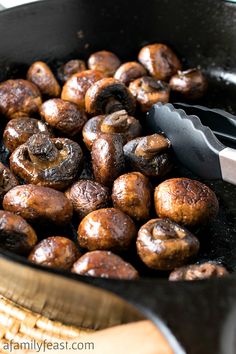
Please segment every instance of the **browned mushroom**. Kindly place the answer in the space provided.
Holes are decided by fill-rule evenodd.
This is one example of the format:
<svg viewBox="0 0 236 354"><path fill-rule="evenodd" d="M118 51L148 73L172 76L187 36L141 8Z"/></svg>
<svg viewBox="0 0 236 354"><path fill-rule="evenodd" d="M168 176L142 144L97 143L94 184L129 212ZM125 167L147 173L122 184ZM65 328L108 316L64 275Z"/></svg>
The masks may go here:
<svg viewBox="0 0 236 354"><path fill-rule="evenodd" d="M17 186L9 191L5 196L3 202L3 208L8 211L15 213L21 216L28 221L32 223L46 224L51 223L61 225L69 223L72 217L73 210L71 202L66 198L62 192L54 190L50 188L39 186L32 185L23 185Z"/></svg>
<svg viewBox="0 0 236 354"><path fill-rule="evenodd" d="M14 214L10 212L0 210L0 248L9 251L13 252L18 254L27 255L30 251L35 245L37 241L37 236L35 232L31 226L20 216Z"/></svg>
<svg viewBox="0 0 236 354"><path fill-rule="evenodd" d="M19 184L17 180L10 170L0 162L0 203L1 205L4 196L8 191Z"/></svg>
<svg viewBox="0 0 236 354"><path fill-rule="evenodd" d="M80 219L84 217L91 212L95 210L107 207L110 200L110 194L108 188L94 181L82 179L72 185L65 193L66 197L72 202L74 210L79 216Z"/></svg>
<svg viewBox="0 0 236 354"><path fill-rule="evenodd" d="M93 144L91 153L93 170L94 176L96 181L106 186L111 186L114 180L124 172L125 166L125 160L123 152L123 140L121 136L117 134L116 135L106 134L102 134Z"/></svg>
<svg viewBox="0 0 236 354"><path fill-rule="evenodd" d="M105 250L124 251L128 249L132 241L136 235L136 229L134 224L131 218L120 210L113 208L106 208L94 211L87 215L81 222L78 229L78 241L80 246L87 249L91 251L96 250Z"/></svg>
<svg viewBox="0 0 236 354"><path fill-rule="evenodd" d="M108 251L91 251L93 252L88 252L77 260L73 265L72 272L82 275L88 276L105 278L122 279L137 279L139 276L137 270L130 264L126 262L120 257Z"/></svg>
<svg viewBox="0 0 236 354"><path fill-rule="evenodd" d="M118 111L106 116L104 115L97 116L90 119L88 121L84 126L82 131L83 135L83 139L88 149L91 150L93 142L100 137L102 133L116 134L120 134L122 136L124 143L140 135L141 135L142 128L138 120L131 116L129 116L125 110L121 110L123 111Z"/></svg>
<svg viewBox="0 0 236 354"><path fill-rule="evenodd" d="M126 161L128 166L134 171L138 171L149 177L162 177L169 173L172 167L172 160L170 152L170 141L161 134L153 134L153 135L137 138L130 141L123 147L124 152Z"/></svg>
<svg viewBox="0 0 236 354"><path fill-rule="evenodd" d="M75 59L67 62L59 67L57 72L59 80L64 83L74 74L79 73L86 70L86 65L84 61L82 60Z"/></svg>
<svg viewBox="0 0 236 354"><path fill-rule="evenodd" d="M101 72L105 75L103 76L109 77L113 76L117 69L120 65L121 63L119 59L114 53L108 51L102 50L104 51L99 51L91 55L88 60L88 65L89 69L102 71Z"/></svg>
<svg viewBox="0 0 236 354"><path fill-rule="evenodd" d="M177 267L186 264L190 259L196 255L199 249L199 240L185 228L168 219L152 219L140 228L138 235L136 244L138 253L143 262L150 268L160 270L172 270Z"/></svg>
<svg viewBox="0 0 236 354"><path fill-rule="evenodd" d="M120 81L126 85L128 86L130 83L136 79L141 77L147 75L147 71L146 70L141 64L134 61L135 62L127 62L123 64L119 67L115 73L114 78Z"/></svg>
<svg viewBox="0 0 236 354"><path fill-rule="evenodd" d="M9 121L4 131L3 135L3 139L5 147L11 152L12 152L19 146L23 144L33 135L42 132L48 134L52 136L51 132L48 128L46 124L41 121L37 119L26 117L19 117L21 118L16 118Z"/></svg>
<svg viewBox="0 0 236 354"><path fill-rule="evenodd" d="M204 262L206 263L199 264L189 265L178 268L172 271L169 276L169 280L174 281L181 281L185 280L189 281L194 280L199 280L213 278L219 277L223 277L229 274L225 267L219 264L212 262Z"/></svg>
<svg viewBox="0 0 236 354"><path fill-rule="evenodd" d="M114 181L112 193L112 199L114 207L118 208L131 217L137 221L145 219L148 219L150 212L152 197L151 192L152 192L150 183L147 177L142 174L138 172L131 172L123 175L119 177Z"/></svg>
<svg viewBox="0 0 236 354"><path fill-rule="evenodd" d="M102 79L104 76L100 71L92 70L87 70L82 72L72 75L63 86L62 91L61 98L66 101L69 101L78 105L79 109L85 109L85 95L87 91L90 87L92 85L97 81Z"/></svg>
<svg viewBox="0 0 236 354"><path fill-rule="evenodd" d="M41 94L37 87L32 83L26 80L18 79L14 80L8 80L0 84L0 113L4 115L9 119L16 118L22 116L27 116L34 113L38 111L42 103Z"/></svg>
<svg viewBox="0 0 236 354"><path fill-rule="evenodd" d="M54 98L56 99L51 99L43 103L40 110L40 113L44 120L52 127L56 129L62 133L69 136L74 136L78 134L82 130L83 126L87 120L86 113L82 110L80 110L76 104L69 102L63 100L58 98Z"/></svg>
<svg viewBox="0 0 236 354"><path fill-rule="evenodd" d="M124 84L117 80L113 78L105 78L98 81L89 88L85 96L85 101L86 111L90 114L95 115L104 114L108 114L113 112L122 110L126 110L129 115L133 115L135 111L135 100L131 94L129 90Z"/></svg>
<svg viewBox="0 0 236 354"><path fill-rule="evenodd" d="M57 236L53 236L47 238L43 240L38 244L37 244L31 252L28 259L32 262L39 265L51 267L65 270L69 270L80 255L80 254L74 242L69 239L65 237Z"/></svg>
<svg viewBox="0 0 236 354"><path fill-rule="evenodd" d="M178 73L172 77L169 84L170 84L170 88L177 93L178 93L189 99L193 100L198 99L202 97L206 91L207 87L207 81L205 77L199 69L195 68L196 69L191 69L184 71L178 71Z"/></svg>
<svg viewBox="0 0 236 354"><path fill-rule="evenodd" d="M181 63L175 54L167 45L161 44L152 44L146 46L142 48L138 56L138 58L141 63L148 71L153 77L157 79L166 81L172 76L179 70L181 70Z"/></svg>
<svg viewBox="0 0 236 354"><path fill-rule="evenodd" d="M42 94L45 95L52 97L56 97L60 96L61 90L60 86L51 70L45 62L39 61L32 63L27 73L27 79L35 84L39 89Z"/></svg>
<svg viewBox="0 0 236 354"><path fill-rule="evenodd" d="M14 173L25 181L33 184L50 187L61 190L66 188L73 183L82 169L83 155L81 148L77 143L68 139L58 138L50 138L48 135L41 133L33 135L25 144L18 147L12 154L10 160L10 166Z"/></svg>
<svg viewBox="0 0 236 354"><path fill-rule="evenodd" d="M141 109L141 111L145 112L149 111L153 104L160 102L165 103L169 102L169 96L170 92L169 85L163 81L159 81L149 76L144 76L130 83L129 88L130 92L137 101Z"/></svg>
<svg viewBox="0 0 236 354"><path fill-rule="evenodd" d="M186 178L174 178L165 181L156 187L154 196L155 202L155 207L157 215L162 218L168 217L178 223L188 226L197 226L202 225L216 217L219 209L219 204L215 193L206 185L198 181Z"/></svg>

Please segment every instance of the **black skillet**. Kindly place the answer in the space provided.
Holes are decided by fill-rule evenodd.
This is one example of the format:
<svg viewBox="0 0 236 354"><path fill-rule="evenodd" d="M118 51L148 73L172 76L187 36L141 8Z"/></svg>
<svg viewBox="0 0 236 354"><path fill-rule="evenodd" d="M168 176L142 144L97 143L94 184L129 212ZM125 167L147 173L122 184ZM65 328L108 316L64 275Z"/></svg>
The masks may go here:
<svg viewBox="0 0 236 354"><path fill-rule="evenodd" d="M162 42L170 44L182 59L185 67L201 66L208 76L210 85L207 96L199 103L211 107L218 107L236 114L236 4L217 0L149 0L145 2L138 0L122 0L118 1L102 0L49 0L13 9L0 13L0 80L24 75L28 65L37 59L46 60L52 67L71 58L87 58L91 52L101 49L115 51L123 61L136 58L138 50L144 45L151 42ZM178 354L183 352L170 331L174 334L188 354L229 354L236 353L236 277L233 273L229 278L187 283L170 283L163 279L155 278L144 278L136 282L84 278L66 273L31 266L25 261L16 256L5 254L0 257L0 292L20 304L55 319L73 324L99 328L142 318L142 314L151 318L159 324ZM236 187L219 181L206 181L216 192L220 200L221 210L218 218L205 232L199 258L222 261L232 272L236 270ZM110 294L110 291L129 301L134 307ZM101 286L105 291L96 288Z"/></svg>

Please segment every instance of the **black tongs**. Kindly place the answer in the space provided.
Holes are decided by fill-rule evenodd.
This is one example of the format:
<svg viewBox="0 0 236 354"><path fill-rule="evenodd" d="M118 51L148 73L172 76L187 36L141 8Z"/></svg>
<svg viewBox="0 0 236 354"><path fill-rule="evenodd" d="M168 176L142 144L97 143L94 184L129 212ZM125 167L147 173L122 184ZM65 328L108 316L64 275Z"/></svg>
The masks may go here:
<svg viewBox="0 0 236 354"><path fill-rule="evenodd" d="M147 115L147 125L154 131L164 133L170 140L175 153L180 162L200 177L207 179L222 179L236 185L236 150L222 144L217 137L236 144L236 117L220 109L211 109L201 106L193 106L181 103L171 104L166 104L156 103Z"/></svg>

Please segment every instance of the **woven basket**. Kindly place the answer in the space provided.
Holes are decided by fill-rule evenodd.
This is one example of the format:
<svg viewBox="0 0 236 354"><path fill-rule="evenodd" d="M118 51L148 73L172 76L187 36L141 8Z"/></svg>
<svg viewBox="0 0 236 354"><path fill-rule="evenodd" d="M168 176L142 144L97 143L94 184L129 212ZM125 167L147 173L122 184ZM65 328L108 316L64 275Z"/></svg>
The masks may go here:
<svg viewBox="0 0 236 354"><path fill-rule="evenodd" d="M40 343L47 339L47 342L64 341L74 339L79 337L83 334L86 334L92 330L83 329L70 326L66 326L59 322L52 321L36 313L27 310L0 296L0 348L11 341L15 343L29 342L34 340ZM11 352L0 349L0 353L13 353ZM21 353L29 353L29 351L21 351Z"/></svg>

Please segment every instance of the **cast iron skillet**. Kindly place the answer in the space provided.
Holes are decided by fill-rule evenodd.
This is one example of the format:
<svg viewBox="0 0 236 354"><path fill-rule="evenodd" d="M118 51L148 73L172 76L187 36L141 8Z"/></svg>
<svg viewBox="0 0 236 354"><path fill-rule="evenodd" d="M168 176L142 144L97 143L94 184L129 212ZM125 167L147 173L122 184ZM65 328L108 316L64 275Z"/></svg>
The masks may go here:
<svg viewBox="0 0 236 354"><path fill-rule="evenodd" d="M207 74L210 82L209 93L201 103L211 107L219 107L236 114L236 5L217 0L150 0L146 2L139 0L122 0L118 1L102 0L49 0L13 9L0 13L0 80L24 75L28 65L37 59L46 60L52 67L73 57L86 58L91 52L101 49L113 50L124 60L134 59L141 46L151 42L163 42L169 44L183 60L185 67L201 65ZM70 274L29 265L26 261L14 255L2 254L0 260L0 292L20 304L55 319L77 325L91 326L101 328L118 323L141 319L143 315L150 317L159 324L171 342L177 354L183 352L165 325L172 331L187 353L199 354L230 354L236 352L236 278L234 274L225 279L183 283L170 283L163 279L153 278L144 278L136 282L132 282L85 278ZM215 259L222 262L232 271L236 271L236 188L225 183L208 181L219 197L221 206L220 216L205 232L199 259ZM121 296L130 303L124 302L110 292Z"/></svg>

